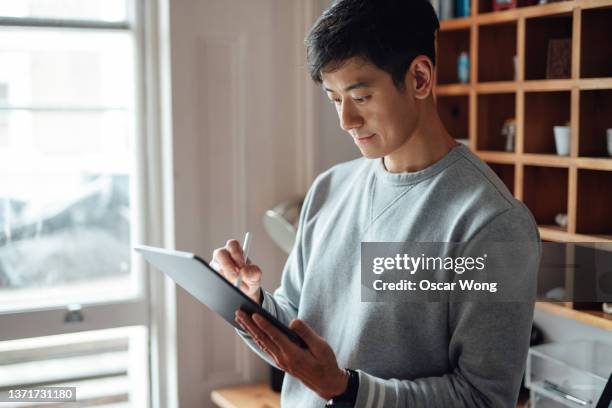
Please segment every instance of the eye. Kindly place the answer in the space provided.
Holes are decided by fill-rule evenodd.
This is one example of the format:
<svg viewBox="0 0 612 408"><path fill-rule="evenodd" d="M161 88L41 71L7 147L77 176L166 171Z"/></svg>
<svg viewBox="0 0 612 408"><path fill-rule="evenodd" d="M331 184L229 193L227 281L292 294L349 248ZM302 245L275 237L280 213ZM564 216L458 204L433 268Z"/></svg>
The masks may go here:
<svg viewBox="0 0 612 408"><path fill-rule="evenodd" d="M372 97L368 95L367 96L357 97L352 98L358 103L363 103L370 99Z"/></svg>

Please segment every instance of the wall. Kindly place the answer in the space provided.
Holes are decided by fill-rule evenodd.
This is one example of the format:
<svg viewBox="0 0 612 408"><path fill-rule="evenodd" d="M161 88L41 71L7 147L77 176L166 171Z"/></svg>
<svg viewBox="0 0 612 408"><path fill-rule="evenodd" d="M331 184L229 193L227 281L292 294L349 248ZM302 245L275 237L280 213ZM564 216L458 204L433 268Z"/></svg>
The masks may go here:
<svg viewBox="0 0 612 408"><path fill-rule="evenodd" d="M263 213L281 200L304 193L314 173L312 138L316 116L313 100L314 88L307 78L304 66L303 36L317 9L307 0L174 0L168 3L170 82L172 104L168 121L172 136L173 190L174 215L171 226L175 247L209 258L214 248L223 246L228 238L243 239L245 230L252 232L251 258L264 270L264 286L274 288L278 283L285 257L266 235L261 220ZM267 368L243 343L227 324L179 288L176 293L177 357L179 406L187 408L210 406L210 390L221 386L266 380Z"/></svg>

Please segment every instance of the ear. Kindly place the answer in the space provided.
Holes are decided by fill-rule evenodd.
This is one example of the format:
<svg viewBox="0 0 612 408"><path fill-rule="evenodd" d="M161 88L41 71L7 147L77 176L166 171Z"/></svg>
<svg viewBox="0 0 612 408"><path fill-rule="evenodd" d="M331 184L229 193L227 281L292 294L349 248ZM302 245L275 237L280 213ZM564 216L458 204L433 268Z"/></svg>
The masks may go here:
<svg viewBox="0 0 612 408"><path fill-rule="evenodd" d="M418 55L412 62L406 75L405 83L406 87L410 87L415 97L421 100L427 99L432 93L434 78L434 67L432 62L429 57L422 55Z"/></svg>

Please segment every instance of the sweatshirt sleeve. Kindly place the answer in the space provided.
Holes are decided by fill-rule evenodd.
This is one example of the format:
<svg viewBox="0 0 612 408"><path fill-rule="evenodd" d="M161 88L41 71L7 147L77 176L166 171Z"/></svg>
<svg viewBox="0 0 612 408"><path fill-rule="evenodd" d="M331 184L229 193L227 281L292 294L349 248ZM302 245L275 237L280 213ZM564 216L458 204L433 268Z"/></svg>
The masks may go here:
<svg viewBox="0 0 612 408"><path fill-rule="evenodd" d="M520 384L524 371L533 317L534 301L504 302L448 302L449 357L452 372L441 376L409 379L379 378L359 370L360 383L356 404L356 408L384 407L502 407L515 408ZM487 224L469 241L469 245L490 242L533 242L535 250L526 250L523 254L504 250L504 256L496 258L495 262L513 261L513 265L520 259L520 268L515 272L526 280L527 290L533 290L534 295L541 250L539 242L539 235L531 214L521 203L515 203L513 207L500 214Z"/></svg>

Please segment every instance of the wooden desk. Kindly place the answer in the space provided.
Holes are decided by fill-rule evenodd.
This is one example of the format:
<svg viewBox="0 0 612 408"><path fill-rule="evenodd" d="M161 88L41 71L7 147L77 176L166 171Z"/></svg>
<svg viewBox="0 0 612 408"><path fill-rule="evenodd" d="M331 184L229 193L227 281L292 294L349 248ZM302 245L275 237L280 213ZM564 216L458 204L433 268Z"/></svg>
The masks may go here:
<svg viewBox="0 0 612 408"><path fill-rule="evenodd" d="M233 387L215 390L211 391L211 399L219 408L280 408L280 394L272 391L268 384L259 384L257 385L252 385Z"/></svg>

